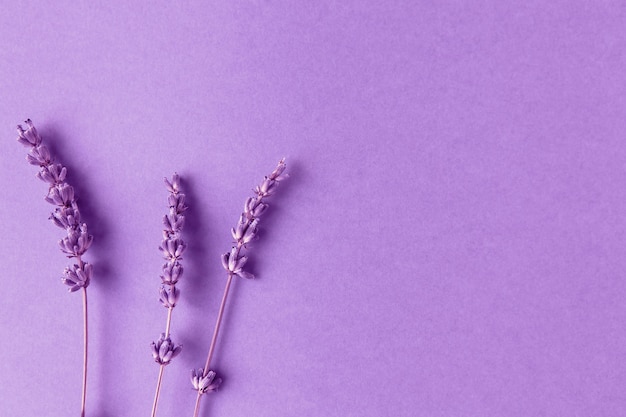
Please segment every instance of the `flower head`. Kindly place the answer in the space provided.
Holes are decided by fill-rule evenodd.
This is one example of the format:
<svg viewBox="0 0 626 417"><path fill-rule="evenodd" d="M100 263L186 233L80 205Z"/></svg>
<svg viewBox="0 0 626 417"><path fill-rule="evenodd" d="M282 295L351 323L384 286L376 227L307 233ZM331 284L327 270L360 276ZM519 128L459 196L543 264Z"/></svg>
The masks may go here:
<svg viewBox="0 0 626 417"><path fill-rule="evenodd" d="M182 255L186 248L186 244L182 239L178 238L172 239L165 239L159 248L162 253L164 258L172 262L175 262L182 259Z"/></svg>
<svg viewBox="0 0 626 417"><path fill-rule="evenodd" d="M175 285L183 274L184 269L181 263L177 262L169 262L163 265L161 279L163 284L170 285Z"/></svg>
<svg viewBox="0 0 626 417"><path fill-rule="evenodd" d="M160 300L163 305L167 308L171 308L175 307L180 295L180 291L173 285L167 288L164 286L160 286Z"/></svg>
<svg viewBox="0 0 626 417"><path fill-rule="evenodd" d="M27 128L26 130L20 125L17 126L18 134L18 142L19 142L26 146L36 147L40 145L42 141L42 139L38 133L31 120L29 119L25 121Z"/></svg>
<svg viewBox="0 0 626 417"><path fill-rule="evenodd" d="M173 194L178 194L180 190L180 178L178 174L174 173L171 181L166 178L165 177L164 181L169 192Z"/></svg>
<svg viewBox="0 0 626 417"><path fill-rule="evenodd" d="M75 229L80 227L80 213L77 208L71 207L61 207L54 210L50 217L54 224L63 229Z"/></svg>
<svg viewBox="0 0 626 417"><path fill-rule="evenodd" d="M216 392L222 382L222 378L216 378L216 373L210 369L205 376L202 368L198 369L193 369L191 373L191 381L194 389L203 394L207 392Z"/></svg>
<svg viewBox="0 0 626 417"><path fill-rule="evenodd" d="M166 338L164 333L161 334L157 342L152 342L152 354L155 361L160 364L165 365L169 364L171 360L179 354L182 349L182 345L175 345L171 340L169 336Z"/></svg>
<svg viewBox="0 0 626 417"><path fill-rule="evenodd" d="M57 185L62 183L65 179L67 172L66 168L59 164L49 164L49 165L41 167L40 172L38 172L37 177L43 181L48 183L52 185Z"/></svg>
<svg viewBox="0 0 626 417"><path fill-rule="evenodd" d="M77 291L79 289L88 286L92 275L93 268L91 264L87 263L83 263L82 265L74 265L70 267L66 267L64 273L64 277L62 278L62 282L70 287L69 290L71 292Z"/></svg>
<svg viewBox="0 0 626 417"><path fill-rule="evenodd" d="M88 234L87 229L87 224L81 224L79 229L75 228L68 228L66 237L59 241L59 246L62 252L64 252L69 257L78 257L84 254L91 245L93 240L93 236Z"/></svg>

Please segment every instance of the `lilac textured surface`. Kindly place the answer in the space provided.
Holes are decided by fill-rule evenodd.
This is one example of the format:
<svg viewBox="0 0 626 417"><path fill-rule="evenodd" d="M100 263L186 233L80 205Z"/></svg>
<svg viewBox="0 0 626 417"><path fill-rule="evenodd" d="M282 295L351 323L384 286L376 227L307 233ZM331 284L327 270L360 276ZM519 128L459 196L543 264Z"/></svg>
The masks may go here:
<svg viewBox="0 0 626 417"><path fill-rule="evenodd" d="M50 150L64 166L94 240L88 255L94 271L90 284L90 359L87 417L148 416L153 401L155 370L149 347L165 318L157 297L165 176L180 172L189 208L185 213L185 273L172 326L184 349L169 366L163 382L158 416L191 416L196 395L188 376L204 360L225 281L220 254L232 244L231 228L252 188L286 155L290 178L281 185L261 223L246 268L256 280L234 280L212 367L223 380L218 392L208 395L200 416L573 416L622 416L626 407L626 139L626 7L615 1L487 1L291 2L261 1L155 3L102 2L6 2L0 14L0 162L3 170L0 257L5 274L0 332L7 345L0 367L0 415L63 417L79 412L81 373L81 300L59 281L66 261L58 252L59 229L48 220L50 207L42 198L47 189L24 159L24 148L16 142L15 126L31 117Z"/></svg>

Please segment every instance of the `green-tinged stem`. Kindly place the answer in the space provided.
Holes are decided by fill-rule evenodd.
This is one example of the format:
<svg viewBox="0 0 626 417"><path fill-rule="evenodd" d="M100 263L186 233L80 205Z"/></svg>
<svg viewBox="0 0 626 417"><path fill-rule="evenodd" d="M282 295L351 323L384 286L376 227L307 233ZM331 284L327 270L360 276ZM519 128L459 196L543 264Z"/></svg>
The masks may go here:
<svg viewBox="0 0 626 417"><path fill-rule="evenodd" d="M160 393L162 383L162 379L165 365L161 363L159 370L158 378L157 383L153 405L151 415L151 417L155 417L157 409ZM165 338L169 337L173 307L168 307L168 312L166 325Z"/></svg>
<svg viewBox="0 0 626 417"><path fill-rule="evenodd" d="M223 295L218 314L209 350L203 371L203 377L206 377L209 371L210 364L215 348L220 328L227 299L229 291L233 276L233 273L229 273ZM198 416L199 409L202 392L198 391L198 395L196 401L194 413L194 417Z"/></svg>
<svg viewBox="0 0 626 417"><path fill-rule="evenodd" d="M83 367L82 396L81 407L81 417L85 417L85 412L87 385L87 376L88 354L88 317L87 288L83 286L83 295L84 329L84 344Z"/></svg>

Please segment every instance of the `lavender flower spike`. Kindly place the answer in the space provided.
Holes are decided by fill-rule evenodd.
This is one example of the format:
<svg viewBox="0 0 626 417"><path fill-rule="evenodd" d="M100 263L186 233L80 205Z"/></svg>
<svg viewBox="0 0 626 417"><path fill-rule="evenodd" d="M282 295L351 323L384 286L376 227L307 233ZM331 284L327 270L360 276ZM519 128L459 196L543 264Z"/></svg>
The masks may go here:
<svg viewBox="0 0 626 417"><path fill-rule="evenodd" d="M192 371L192 384L198 392L194 411L194 417L198 417L201 396L208 391L215 391L221 382L221 378L215 379L215 372L210 370L210 366L221 324L226 302L233 277L238 276L244 278L255 278L251 273L243 269L249 257L242 254L244 248L257 237L259 219L269 206L264 202L268 197L274 194L280 182L288 177L284 172L286 168L284 157L271 174L265 177L261 183L254 189L255 195L247 199L244 204L244 209L238 220L236 226L231 229L231 234L235 242L235 246L221 256L221 262L228 275L212 338L204 368Z"/></svg>
<svg viewBox="0 0 626 417"><path fill-rule="evenodd" d="M172 312L180 297L180 292L176 285L183 274L184 270L181 263L182 255L186 248L186 244L180 236L185 222L184 212L188 209L185 203L185 195L181 193L180 178L175 172L171 181L166 178L164 180L166 187L170 194L168 197L169 211L163 218L163 240L159 248L166 262L162 267L161 282L162 284L159 291L159 299L161 303L168 311L165 333L162 333L158 341L152 343L152 354L155 360L160 366L159 373L152 411L152 417L156 414L164 367L181 351L183 345L174 345L170 338L170 331Z"/></svg>
<svg viewBox="0 0 626 417"><path fill-rule="evenodd" d="M70 268L66 268L62 282L69 286L69 291L73 292L81 288L86 288L89 284L93 266L83 261L80 257L89 249L94 239L88 232L87 225L80 222L81 218L75 195L74 188L65 181L67 170L63 165L54 162L52 157L46 146L42 144L42 139L31 120L26 120L27 129L18 124L18 141L30 149L27 158L30 164L39 166L40 170L37 174L38 178L48 184L49 188L45 200L56 207L50 217L53 223L66 231L66 236L59 241L60 250L70 258L76 258L80 264Z"/></svg>
<svg viewBox="0 0 626 417"><path fill-rule="evenodd" d="M66 232L66 236L59 241L60 250L70 258L75 258L78 263L65 268L62 282L68 286L71 293L82 289L83 299L83 325L84 337L81 417L85 416L86 393L87 387L88 335L87 290L93 274L93 266L82 259L82 257L92 244L93 238L88 232L86 223L82 223L73 187L66 182L67 170L63 165L56 163L47 147L42 144L42 139L30 118L26 122L26 128L17 125L18 142L30 149L26 159L31 164L39 167L37 177L49 186L45 201L56 206L50 217L51 222Z"/></svg>
<svg viewBox="0 0 626 417"><path fill-rule="evenodd" d="M254 275L243 270L243 266L247 260L246 256L241 255L241 248L245 246L257 237L259 218L266 210L268 206L265 202L265 199L273 194L276 190L280 181L284 180L288 175L284 173L286 166L284 158L283 158L272 173L263 180L254 190L256 195L247 199L244 205L244 210L240 217L236 226L230 230L236 244L229 253L222 254L222 264L228 273L236 275L243 278L254 278Z"/></svg>

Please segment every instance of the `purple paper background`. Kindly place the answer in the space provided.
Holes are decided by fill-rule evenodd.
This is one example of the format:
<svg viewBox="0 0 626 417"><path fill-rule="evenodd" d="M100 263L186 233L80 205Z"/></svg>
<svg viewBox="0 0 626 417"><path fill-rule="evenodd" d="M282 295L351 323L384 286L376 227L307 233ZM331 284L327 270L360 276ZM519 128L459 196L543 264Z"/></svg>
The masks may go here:
<svg viewBox="0 0 626 417"><path fill-rule="evenodd" d="M90 291L91 335L88 417L149 416L158 368L150 357L149 345L164 328L166 312L157 300L161 259L157 249L167 193L160 180L176 170L182 175L190 206L185 237L189 244L181 303L173 313L172 336L186 348L166 370L159 416L191 416L195 397L189 383L189 369L203 365L225 278L218 256L231 245L230 231L252 187L286 155L291 176L274 199L250 257L257 280L235 282L214 364L225 380L221 391L205 400L202 416L623 416L626 409L626 176L626 6L616 1L438 2L276 2L116 2L5 2L0 13L0 154L2 294L0 384L0 416L58 416L79 415L82 340L80 295L68 295L59 278L67 261L56 248L62 232L49 223L44 184L33 178L36 170L24 162L25 148L16 143L14 125L30 116L60 161L66 165L96 240L87 257L97 268Z"/></svg>

